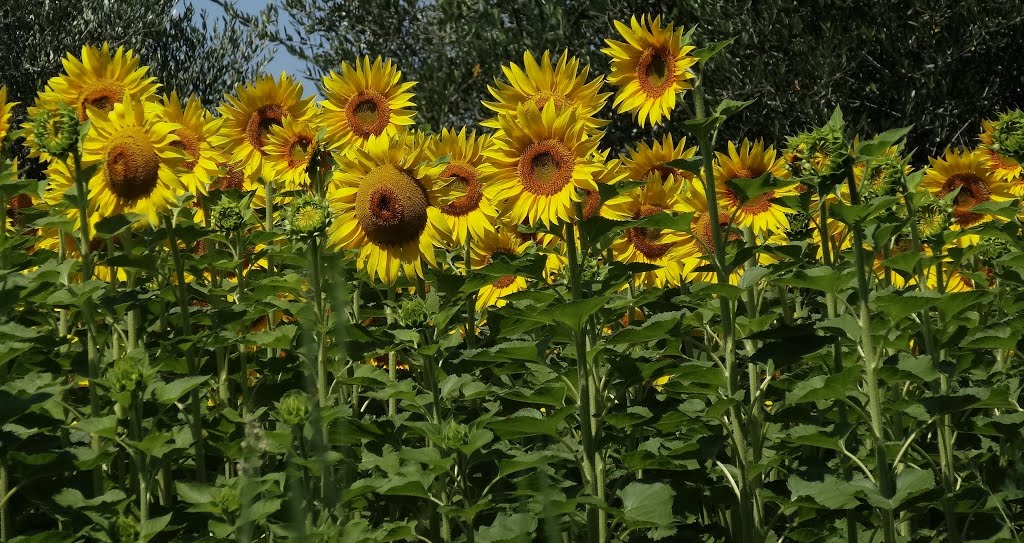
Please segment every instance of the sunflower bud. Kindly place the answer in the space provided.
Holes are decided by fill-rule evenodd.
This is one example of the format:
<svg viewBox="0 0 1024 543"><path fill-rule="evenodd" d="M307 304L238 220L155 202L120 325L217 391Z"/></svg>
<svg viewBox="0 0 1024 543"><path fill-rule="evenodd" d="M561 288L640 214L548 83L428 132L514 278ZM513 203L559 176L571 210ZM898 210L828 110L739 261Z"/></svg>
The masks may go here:
<svg viewBox="0 0 1024 543"><path fill-rule="evenodd" d="M132 543L137 542L140 534L138 522L135 518L126 514L121 514L116 520L114 524L115 540L121 543Z"/></svg>
<svg viewBox="0 0 1024 543"><path fill-rule="evenodd" d="M414 297L406 297L400 303L398 314L399 321L405 325L411 327L416 327L428 322L429 316L426 301L418 296Z"/></svg>
<svg viewBox="0 0 1024 543"><path fill-rule="evenodd" d="M929 240L941 237L943 233L947 230L950 224L952 210L949 205L938 199L933 198L923 203L917 211L917 225L919 234L923 240Z"/></svg>
<svg viewBox="0 0 1024 543"><path fill-rule="evenodd" d="M290 237L297 240L309 240L324 236L332 221L332 213L329 203L323 198L311 195L304 195L296 200L288 210L286 216L286 230Z"/></svg>
<svg viewBox="0 0 1024 543"><path fill-rule="evenodd" d="M145 351L141 349L134 349L129 351L115 361L108 373L108 380L114 392L130 392L146 385L151 373L148 358Z"/></svg>
<svg viewBox="0 0 1024 543"><path fill-rule="evenodd" d="M227 234L240 230L246 221L240 210L238 203L226 198L222 198L210 210L211 223L214 229L223 233Z"/></svg>
<svg viewBox="0 0 1024 543"><path fill-rule="evenodd" d="M74 109L62 103L55 110L41 109L34 119L32 125L35 137L41 147L55 157L62 158L68 154L77 142L79 131L79 122L77 114Z"/></svg>
<svg viewBox="0 0 1024 543"><path fill-rule="evenodd" d="M998 152L1020 161L1024 159L1024 112L1018 109L1001 114L993 125L993 149Z"/></svg>
<svg viewBox="0 0 1024 543"><path fill-rule="evenodd" d="M285 424L292 426L297 426L304 423L308 412L308 402L306 394L298 390L294 390L285 394L280 401L276 403L276 418Z"/></svg>
<svg viewBox="0 0 1024 543"><path fill-rule="evenodd" d="M870 163L861 175L860 184L863 198L868 201L874 198L886 196L896 196L900 190L903 165L899 160L891 158L881 160Z"/></svg>
<svg viewBox="0 0 1024 543"><path fill-rule="evenodd" d="M840 127L826 124L809 132L805 132L789 138L787 143L787 147L783 155L795 176L823 176L840 172L844 160L849 154L849 144Z"/></svg>
<svg viewBox="0 0 1024 543"><path fill-rule="evenodd" d="M215 498L216 505L222 516L229 518L240 509L241 504L238 491L231 487L224 487L220 489Z"/></svg>

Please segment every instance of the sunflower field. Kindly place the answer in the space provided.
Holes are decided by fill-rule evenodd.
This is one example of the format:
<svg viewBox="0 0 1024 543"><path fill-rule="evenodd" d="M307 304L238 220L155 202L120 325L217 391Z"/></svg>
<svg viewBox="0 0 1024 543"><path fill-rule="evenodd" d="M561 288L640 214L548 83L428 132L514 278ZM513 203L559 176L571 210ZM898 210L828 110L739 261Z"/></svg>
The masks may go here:
<svg viewBox="0 0 1024 543"><path fill-rule="evenodd" d="M1021 408L1024 269L1024 112L999 110L979 122L977 145L923 158L904 145L910 126L873 134L851 134L840 110L804 132L722 142L717 132L750 102L708 100L715 55L730 42L700 44L681 26L646 15L608 28L606 74L565 52L528 53L504 66L484 105L492 115L473 127L417 127L414 81L403 80L399 59L358 58L323 77L316 95L287 73L241 84L212 112L196 98L164 92L135 52L102 44L71 53L31 104L10 103L0 86L0 195L5 213L0 249L0 542L589 542L1010 542L1024 539L1024 412ZM624 149L602 145L603 131L615 113L633 117L643 138ZM687 133L666 134L661 125L674 114Z"/></svg>

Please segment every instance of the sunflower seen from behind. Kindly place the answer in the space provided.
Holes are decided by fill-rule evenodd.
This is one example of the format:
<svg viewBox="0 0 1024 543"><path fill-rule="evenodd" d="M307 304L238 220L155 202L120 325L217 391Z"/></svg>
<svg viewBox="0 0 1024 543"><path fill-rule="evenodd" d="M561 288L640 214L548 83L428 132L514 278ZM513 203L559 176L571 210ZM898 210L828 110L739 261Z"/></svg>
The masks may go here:
<svg viewBox="0 0 1024 543"><path fill-rule="evenodd" d="M1024 168L1018 160L996 149L994 138L994 122L986 119L982 124L982 132L979 136L980 144L977 151L987 159L992 172L996 179L1007 184L1007 190L1016 197L1024 196Z"/></svg>
<svg viewBox="0 0 1024 543"><path fill-rule="evenodd" d="M558 112L570 108L575 109L591 130L599 129L608 122L595 118L607 101L609 94L600 92L605 77L599 76L587 82L590 68L588 64L580 68L580 61L566 50L560 56L556 64L552 62L550 51L545 51L539 60L528 51L523 53L523 67L513 63L501 67L506 81L496 80L494 87L488 85L488 90L495 101L484 101L483 105L494 112L497 116L484 122L483 126L497 129L501 127L497 117L501 115L514 115L521 104L532 101L540 109L549 101L553 101Z"/></svg>
<svg viewBox="0 0 1024 543"><path fill-rule="evenodd" d="M83 144L82 155L82 167L98 166L89 182L89 209L95 211L101 218L129 212L139 214L151 225L158 225L160 215L169 209L184 190L178 175L186 159L185 154L177 144L179 140L175 133L182 126L163 120L157 104L131 100L116 105L106 116L91 107L89 115L93 124Z"/></svg>
<svg viewBox="0 0 1024 543"><path fill-rule="evenodd" d="M427 143L428 149L428 157L433 160L449 157L439 176L443 182L449 185L452 197L449 201L440 203L439 210L449 223L454 243L460 246L465 244L467 238L478 238L495 230L498 212L492 203L485 197L481 180L481 168L485 160L484 152L491 144L491 136L486 134L477 135L476 131L468 131L464 128L457 132L451 129L444 129Z"/></svg>
<svg viewBox="0 0 1024 543"><path fill-rule="evenodd" d="M624 41L605 39L607 47L601 50L611 58L611 74L608 81L618 88L613 103L619 113L632 113L642 127L648 123L655 126L668 119L676 105L677 95L693 87L692 81L696 76L690 69L699 60L690 54L695 48L685 42L686 36L682 27L675 28L673 24L662 26L660 17L652 17L645 15L639 21L633 16L629 25L615 20L615 27Z"/></svg>
<svg viewBox="0 0 1024 543"><path fill-rule="evenodd" d="M438 180L443 166L426 162L426 153L413 134L406 133L390 137L372 137L363 148L355 148L342 158L334 173L328 196L335 219L328 233L330 247L344 250L358 250L357 269L366 270L372 280L378 279L393 286L401 275L409 279L423 276L423 260L436 267L435 248L451 245L450 226L436 206L443 197L444 185Z"/></svg>
<svg viewBox="0 0 1024 543"><path fill-rule="evenodd" d="M636 274L637 284L658 288L680 286L692 266L697 254L692 243L688 243L686 234L682 232L641 226L627 227L611 244L611 250L615 260L626 263L640 263L657 265L657 269ZM601 216L618 221L636 221L664 213L681 213L693 210L683 197L685 193L683 180L678 180L670 176L662 177L660 173L653 173L644 185L628 192L610 199L605 204Z"/></svg>
<svg viewBox="0 0 1024 543"><path fill-rule="evenodd" d="M990 201L1004 200L1010 197L1005 183L999 181L993 173L990 163L982 153L965 149L953 150L947 148L942 158L929 158L929 165L919 186L938 198L944 198L957 191L952 201L952 222L949 227L955 230L968 228L989 220L993 216L973 210L976 205Z"/></svg>
<svg viewBox="0 0 1024 543"><path fill-rule="evenodd" d="M166 121L180 125L174 132L178 139L171 144L182 150L185 156L180 179L186 190L197 196L206 195L213 180L219 176L219 165L226 159L220 149L212 144L221 129L222 119L212 117L197 97L191 96L183 102L174 91L170 94L163 97L163 116Z"/></svg>
<svg viewBox="0 0 1024 543"><path fill-rule="evenodd" d="M303 98L303 86L291 76L283 72L278 79L265 74L252 83L237 86L235 95L226 96L226 102L220 108L220 113L224 120L220 135L216 141L216 145L222 145L229 161L243 168L246 176L262 177L266 180L273 180L272 173L264 158L264 149L268 142L272 126L280 126L285 118L305 119L313 114L313 97Z"/></svg>
<svg viewBox="0 0 1024 543"><path fill-rule="evenodd" d="M727 182L745 184L768 173L776 180L787 180L792 175L783 158L779 156L773 147L764 145L763 141L751 142L745 139L738 148L733 142L729 142L727 153L717 153L714 168L717 197L720 206L728 210L735 225L742 228L749 228L758 236L787 230L790 226L787 216L795 211L777 203L777 198L784 196L797 194L797 186L790 184L755 196L744 201L743 196Z"/></svg>
<svg viewBox="0 0 1024 543"><path fill-rule="evenodd" d="M513 228L503 225L492 231L487 231L480 237L471 239L471 262L474 269L482 268L492 262L496 255L503 254L513 256L520 256L533 243L521 237ZM515 275L506 275L499 278L494 282L479 289L476 300L476 311L481 311L490 306L501 307L506 304L504 296L527 289L527 277Z"/></svg>
<svg viewBox="0 0 1024 543"><path fill-rule="evenodd" d="M414 108L412 88L417 82L403 82L401 72L390 59L385 60L378 56L372 63L369 57L365 57L354 65L344 62L341 67L341 73L331 72L323 78L322 83L326 100L321 102L323 109L323 124L327 130L327 139L338 144L366 144L372 136L389 137L413 125Z"/></svg>
<svg viewBox="0 0 1024 543"><path fill-rule="evenodd" d="M109 44L105 43L99 48L88 45L82 47L80 59L69 53L62 61L65 73L50 79L47 85L58 95L60 100L75 109L81 122L91 119L90 108L104 114L111 112L116 104L130 100L147 101L154 96L159 86L155 79L147 76L149 68L140 64L139 58L131 51L120 47L112 53Z"/></svg>
<svg viewBox="0 0 1024 543"><path fill-rule="evenodd" d="M599 135L588 135L585 123L572 108L559 113L553 101L548 101L541 110L532 102L523 103L518 107L515 115L503 115L498 119L502 129L494 136L494 143L485 153L487 162L484 179L485 193L509 221L516 224L526 223L533 225L541 223L550 226L574 219L576 215L575 205L583 199L580 190L598 191L594 176L600 167L592 158L599 141Z"/></svg>

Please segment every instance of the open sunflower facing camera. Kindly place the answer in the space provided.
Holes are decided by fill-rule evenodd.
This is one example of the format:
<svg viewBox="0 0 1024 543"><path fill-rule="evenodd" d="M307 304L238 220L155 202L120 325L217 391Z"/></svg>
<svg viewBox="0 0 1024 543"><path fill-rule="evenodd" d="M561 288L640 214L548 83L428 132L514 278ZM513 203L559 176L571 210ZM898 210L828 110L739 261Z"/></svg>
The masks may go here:
<svg viewBox="0 0 1024 543"><path fill-rule="evenodd" d="M485 194L499 207L510 222L516 223L555 225L574 218L576 203L582 201L581 190L598 191L594 176L601 167L592 159L600 138L588 135L585 123L572 108L559 113L553 101L548 101L541 110L532 102L523 103L518 107L515 115L502 115L499 119L501 129L494 139L494 145L484 153L488 159L485 181Z"/></svg>
<svg viewBox="0 0 1024 543"><path fill-rule="evenodd" d="M495 102L484 101L483 105L497 114L515 114L519 105L532 101L540 109L549 101L553 101L558 112L571 108L575 109L591 130L596 130L608 123L595 118L605 105L609 94L600 92L604 79L601 75L587 82L590 66L584 65L581 70L579 59L568 56L568 51L563 52L556 63L551 62L551 51L545 51L539 61L528 51L524 53L522 67L514 63L501 67L507 82L498 80L495 87L487 87ZM501 128L496 116L482 123L485 127Z"/></svg>
<svg viewBox="0 0 1024 543"><path fill-rule="evenodd" d="M699 60L690 54L695 48L684 42L686 36L682 27L676 28L671 23L666 27L662 26L660 17L643 16L639 21L633 16L629 25L615 20L615 26L624 41L605 39L607 46L602 51L611 57L611 74L608 81L619 88L613 102L619 113L631 112L643 127L648 123L654 126L669 118L676 105L677 95L693 87L692 81L696 76L690 69Z"/></svg>
<svg viewBox="0 0 1024 543"><path fill-rule="evenodd" d="M763 141L751 142L745 139L738 148L733 142L728 142L728 153L717 153L714 169L717 197L722 207L728 210L735 226L751 229L755 234L762 235L786 230L790 227L787 215L795 212L777 202L778 197L797 194L796 185L783 185L782 188L771 190L746 199L729 182L742 185L760 177L766 173L778 180L786 180L792 175L783 158L779 156L773 147L764 145Z"/></svg>
<svg viewBox="0 0 1024 543"><path fill-rule="evenodd" d="M505 254L515 256L521 255L532 243L518 234L514 227L500 227L493 231L489 231L479 238L473 238L471 243L472 265L474 269L481 268L491 263L496 254ZM507 304L503 298L509 294L522 291L527 288L527 277L515 275L507 275L499 278L494 282L479 289L476 300L476 308L478 312L490 306L501 307Z"/></svg>
<svg viewBox="0 0 1024 543"><path fill-rule="evenodd" d="M369 57L364 57L361 61L357 61L354 66L346 62L342 64L340 75L332 71L322 79L326 100L321 103L323 107L323 124L327 130L327 138L338 144L366 144L371 137L378 136L388 137L413 125L414 105L412 99L414 95L410 91L416 82L402 82L401 73L390 59L385 60L378 56L372 63Z"/></svg>
<svg viewBox="0 0 1024 543"><path fill-rule="evenodd" d="M454 243L462 246L468 238L479 238L494 230L498 212L492 203L485 197L481 177L481 168L484 162L484 151L491 145L491 136L484 134L478 135L463 128L459 131L444 129L428 142L428 156L433 160L448 156L448 160L439 175L443 180L447 179L454 197L449 201L440 205L439 209L449 223Z"/></svg>
<svg viewBox="0 0 1024 543"><path fill-rule="evenodd" d="M392 286L401 275L409 279L423 276L423 260L436 266L435 248L451 244L450 226L437 207L447 185L438 180L443 166L426 162L423 144L414 134L404 133L390 138L372 136L363 148L357 148L343 158L335 172L328 195L335 219L328 233L330 247L358 251L357 268L366 270L372 280L378 279Z"/></svg>
<svg viewBox="0 0 1024 543"><path fill-rule="evenodd" d="M81 122L91 118L89 112L90 107L104 114L113 110L115 104L130 100L146 101L152 97L159 87L154 77L147 77L148 67L139 65L139 60L132 51L121 47L112 53L109 44L105 43L99 48L87 45L82 47L80 59L69 53L62 61L65 73L50 79L47 86L59 96L59 100L75 109Z"/></svg>
<svg viewBox="0 0 1024 543"><path fill-rule="evenodd" d="M179 138L171 144L183 150L185 156L180 179L186 190L197 196L207 194L213 179L219 176L219 164L225 160L221 150L213 145L213 140L220 130L222 119L212 117L197 97L193 96L183 102L174 91L168 96L163 99L163 116L166 121L180 125L173 133Z"/></svg>
<svg viewBox="0 0 1024 543"><path fill-rule="evenodd" d="M91 108L89 114L93 125L83 144L82 155L82 167L99 165L89 182L89 208L102 218L128 212L140 214L152 225L159 224L159 215L169 209L184 189L178 174L186 159L183 151L176 145L178 138L174 133L181 125L165 121L160 117L159 105L152 103L145 104L137 100L130 100L116 105L108 115L104 116L98 110Z"/></svg>
<svg viewBox="0 0 1024 543"><path fill-rule="evenodd" d="M305 119L313 114L313 97L303 98L303 86L291 76L283 72L278 79L264 74L252 84L238 85L235 96L226 96L226 103L219 108L224 121L223 128L217 141L224 146L229 162L243 168L245 175L272 179L272 171L264 160L265 150L272 127L281 125L285 118Z"/></svg>
<svg viewBox="0 0 1024 543"><path fill-rule="evenodd" d="M942 158L929 158L930 163L920 184L921 188L927 190L940 199L956 192L952 202L952 222L949 227L954 230L971 227L991 219L992 215L973 210L976 206L984 202L1007 199L1012 196L1006 190L1006 184L997 179L992 170L991 164L982 153L965 149L957 150L947 149Z"/></svg>

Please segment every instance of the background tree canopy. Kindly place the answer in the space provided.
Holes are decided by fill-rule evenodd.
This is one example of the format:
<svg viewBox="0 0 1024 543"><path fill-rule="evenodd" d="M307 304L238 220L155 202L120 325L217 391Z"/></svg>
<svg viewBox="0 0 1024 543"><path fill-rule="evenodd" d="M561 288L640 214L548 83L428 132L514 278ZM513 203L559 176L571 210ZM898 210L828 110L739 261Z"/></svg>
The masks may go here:
<svg viewBox="0 0 1024 543"><path fill-rule="evenodd" d="M69 52L78 56L82 45L109 42L113 47L122 46L133 49L163 84L163 92L177 91L182 97L195 93L209 106L218 103L235 84L251 79L266 60L264 42L243 26L228 18L211 19L189 6L181 6L177 0L46 0L30 7L23 0L0 0L0 34L5 38L0 43L0 83L8 86L11 100L21 102L20 113L31 103L37 91L44 87L47 80L61 71L61 60Z"/></svg>
<svg viewBox="0 0 1024 543"><path fill-rule="evenodd" d="M686 26L697 26L694 39L700 45L735 37L735 43L713 62L707 89L713 98L756 99L756 103L728 126L726 136L779 139L827 119L834 106L841 105L849 122L863 134L915 123L909 144L923 152L936 153L948 144L973 140L979 130L979 120L1008 107L1015 107L1024 89L1024 56L1013 53L1024 40L1024 0L770 0L684 0L672 2L645 0L274 0L262 14L250 17L232 8L232 0L217 0L229 13L307 62L307 73L312 80L361 54L382 55L397 59L405 76L415 80L420 122L435 127L476 123L487 115L480 103L503 63L521 61L523 51L564 50L586 58L598 72L607 73L607 58L599 52L604 38L613 35L613 20L649 12ZM605 142L617 148L639 137L628 118L617 115ZM663 129L678 134L685 115L679 112Z"/></svg>

